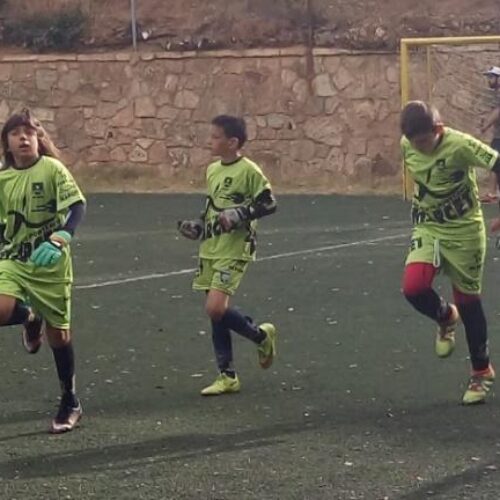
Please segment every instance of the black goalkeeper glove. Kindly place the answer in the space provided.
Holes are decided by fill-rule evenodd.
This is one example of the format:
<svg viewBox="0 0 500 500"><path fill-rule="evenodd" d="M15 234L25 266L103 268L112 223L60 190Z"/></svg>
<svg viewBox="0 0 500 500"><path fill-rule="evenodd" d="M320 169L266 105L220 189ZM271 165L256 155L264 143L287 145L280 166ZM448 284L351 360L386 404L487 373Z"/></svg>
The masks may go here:
<svg viewBox="0 0 500 500"><path fill-rule="evenodd" d="M193 220L188 220L178 221L177 226L180 233L185 237L192 240L198 240L203 235L204 229L204 225L203 220L199 219L195 219Z"/></svg>

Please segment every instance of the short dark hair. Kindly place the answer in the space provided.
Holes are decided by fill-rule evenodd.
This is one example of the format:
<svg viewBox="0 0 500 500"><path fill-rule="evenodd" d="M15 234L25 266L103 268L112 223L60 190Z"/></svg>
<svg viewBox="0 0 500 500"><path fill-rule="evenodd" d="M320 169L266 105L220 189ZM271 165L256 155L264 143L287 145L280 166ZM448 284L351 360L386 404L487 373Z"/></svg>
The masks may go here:
<svg viewBox="0 0 500 500"><path fill-rule="evenodd" d="M417 135L432 132L436 125L440 124L441 120L437 109L430 105L422 101L411 101L402 109L400 125L402 134L411 139Z"/></svg>
<svg viewBox="0 0 500 500"><path fill-rule="evenodd" d="M241 118L233 116L227 115L219 115L213 119L211 123L215 126L221 128L228 139L237 138L238 142L239 148L243 147L247 140L247 130L245 121Z"/></svg>

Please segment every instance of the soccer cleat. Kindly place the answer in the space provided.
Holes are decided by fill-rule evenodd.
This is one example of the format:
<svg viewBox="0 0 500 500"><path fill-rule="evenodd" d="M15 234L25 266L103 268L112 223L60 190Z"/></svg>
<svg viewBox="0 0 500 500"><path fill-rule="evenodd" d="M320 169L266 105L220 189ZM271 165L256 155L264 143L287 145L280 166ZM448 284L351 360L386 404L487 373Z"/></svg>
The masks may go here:
<svg viewBox="0 0 500 500"><path fill-rule="evenodd" d="M435 351L438 357L445 358L451 355L455 347L455 330L460 319L457 307L453 304L449 304L451 310L450 315L447 321L440 323L437 331L435 343Z"/></svg>
<svg viewBox="0 0 500 500"><path fill-rule="evenodd" d="M82 417L82 407L79 401L75 408L74 403L75 398L71 395L69 396L64 395L61 399L60 405L57 413L51 424L50 433L55 434L60 434L68 432L72 430L80 420Z"/></svg>
<svg viewBox="0 0 500 500"><path fill-rule="evenodd" d="M462 402L465 405L472 405L482 403L484 403L489 392L495 380L495 372L491 364L490 364L486 370L479 372L473 372L469 380L468 385L463 397Z"/></svg>
<svg viewBox="0 0 500 500"><path fill-rule="evenodd" d="M31 311L30 316L24 325L22 333L22 342L25 349L28 353L33 354L38 352L42 344L43 324L43 318L39 315Z"/></svg>
<svg viewBox="0 0 500 500"><path fill-rule="evenodd" d="M270 323L264 323L259 326L260 330L261 330L266 334L266 338L258 347L258 352L259 362L260 366L264 369L268 369L272 365L273 361L277 354L276 347L276 340L277 334L276 329L274 325Z"/></svg>
<svg viewBox="0 0 500 500"><path fill-rule="evenodd" d="M230 377L224 373L221 373L215 380L212 384L206 387L201 391L201 395L206 396L215 396L224 394L235 393L239 392L241 387L240 382L237 376L234 378Z"/></svg>

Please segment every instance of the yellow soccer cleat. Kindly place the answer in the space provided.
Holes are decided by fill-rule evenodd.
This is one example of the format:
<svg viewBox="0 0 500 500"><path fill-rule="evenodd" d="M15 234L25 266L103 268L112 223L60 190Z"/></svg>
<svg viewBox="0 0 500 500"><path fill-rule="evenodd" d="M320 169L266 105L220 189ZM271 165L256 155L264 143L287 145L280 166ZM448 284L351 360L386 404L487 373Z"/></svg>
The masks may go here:
<svg viewBox="0 0 500 500"><path fill-rule="evenodd" d="M206 396L215 396L225 394L235 393L239 392L241 386L239 380L237 376L234 378L230 377L224 373L221 373L215 380L212 384L206 387L201 391L201 395Z"/></svg>
<svg viewBox="0 0 500 500"><path fill-rule="evenodd" d="M488 368L481 372L473 372L473 373L469 380L468 386L464 394L462 401L463 405L472 405L482 403L484 403L489 392L495 380L495 372L491 364L490 364Z"/></svg>
<svg viewBox="0 0 500 500"><path fill-rule="evenodd" d="M438 330L436 335L435 348L436 355L441 358L445 358L451 355L455 347L455 330L458 324L460 318L457 307L453 304L450 304L451 311L449 319L445 322L439 324Z"/></svg>
<svg viewBox="0 0 500 500"><path fill-rule="evenodd" d="M260 366L264 369L268 369L272 365L273 361L277 354L276 347L276 341L277 333L276 329L274 325L270 323L264 323L259 326L260 330L261 330L266 334L266 338L258 347L258 352L259 362Z"/></svg>

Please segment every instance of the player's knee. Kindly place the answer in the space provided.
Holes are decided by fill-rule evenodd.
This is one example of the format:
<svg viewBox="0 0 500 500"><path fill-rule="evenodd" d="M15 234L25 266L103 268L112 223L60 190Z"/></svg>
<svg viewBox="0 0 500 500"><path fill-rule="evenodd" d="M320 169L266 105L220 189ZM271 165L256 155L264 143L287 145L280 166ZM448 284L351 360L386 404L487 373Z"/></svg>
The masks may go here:
<svg viewBox="0 0 500 500"><path fill-rule="evenodd" d="M48 326L46 330L46 334L48 342L51 348L60 348L65 346L71 343L71 334L70 330L66 329L61 329Z"/></svg>
<svg viewBox="0 0 500 500"><path fill-rule="evenodd" d="M420 296L429 292L432 288L433 279L436 271L432 264L422 263L413 263L406 266L404 272L402 290L404 295L408 301L412 302L412 298Z"/></svg>
<svg viewBox="0 0 500 500"><path fill-rule="evenodd" d="M417 282L403 282L403 294L408 301L412 302L415 298L427 293L431 289L427 283Z"/></svg>
<svg viewBox="0 0 500 500"><path fill-rule="evenodd" d="M5 325L9 324L15 308L15 299L7 299L5 300L0 300L0 325Z"/></svg>
<svg viewBox="0 0 500 500"><path fill-rule="evenodd" d="M407 300L411 301L411 298L419 296L426 293L431 289L432 285L426 280L419 277L413 276L409 273L404 275L402 290L404 295Z"/></svg>
<svg viewBox="0 0 500 500"><path fill-rule="evenodd" d="M224 315L226 311L226 307L225 304L221 303L213 302L207 302L206 307L205 305L205 310L210 319L214 321L220 321Z"/></svg>
<svg viewBox="0 0 500 500"><path fill-rule="evenodd" d="M456 306L464 306L481 301L481 294L473 294L465 293L459 290L455 287L453 287L453 295Z"/></svg>

